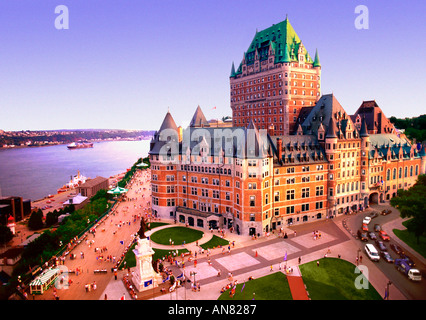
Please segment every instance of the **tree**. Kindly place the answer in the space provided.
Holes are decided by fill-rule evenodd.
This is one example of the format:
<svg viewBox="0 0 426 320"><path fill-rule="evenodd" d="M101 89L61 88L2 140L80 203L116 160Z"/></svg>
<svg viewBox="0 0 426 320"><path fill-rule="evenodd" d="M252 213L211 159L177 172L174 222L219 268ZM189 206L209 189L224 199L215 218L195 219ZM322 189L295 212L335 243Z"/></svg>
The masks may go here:
<svg viewBox="0 0 426 320"><path fill-rule="evenodd" d="M44 224L43 223L43 214L42 210L39 209L39 210L32 213L28 222L28 226L30 230L38 230L42 228L43 228Z"/></svg>
<svg viewBox="0 0 426 320"><path fill-rule="evenodd" d="M426 175L420 175L417 180L413 187L407 190L399 190L397 196L391 199L390 204L399 210L402 218L412 217L412 220L408 223L407 227L408 231L413 232L417 239L418 245L420 241L420 237L426 230Z"/></svg>
<svg viewBox="0 0 426 320"><path fill-rule="evenodd" d="M9 242L13 238L13 234L10 229L10 228L4 225L0 225L0 244L5 244Z"/></svg>

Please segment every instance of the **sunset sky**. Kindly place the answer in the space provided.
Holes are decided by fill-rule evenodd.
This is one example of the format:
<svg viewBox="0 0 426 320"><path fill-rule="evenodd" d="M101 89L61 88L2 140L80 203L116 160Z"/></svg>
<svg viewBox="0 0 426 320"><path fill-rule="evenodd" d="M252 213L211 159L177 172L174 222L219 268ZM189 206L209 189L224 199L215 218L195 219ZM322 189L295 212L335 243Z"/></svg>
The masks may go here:
<svg viewBox="0 0 426 320"><path fill-rule="evenodd" d="M35 130L99 128L158 130L168 108L178 125L187 125L199 104L208 119L231 115L229 81L232 62L238 67L256 32L284 20L287 14L290 22L312 57L317 48L322 66L322 94L333 93L348 113L353 114L364 100L375 100L387 116L410 117L425 113L426 89L426 57L426 26L423 15L426 11L426 1L335 1L209 0L153 0L149 1L119 0L1 0L0 8L0 130ZM369 13L369 30L358 30L354 24L356 17L355 8L361 4L367 6ZM55 26L57 5L65 5L69 10L69 29L59 31Z"/></svg>

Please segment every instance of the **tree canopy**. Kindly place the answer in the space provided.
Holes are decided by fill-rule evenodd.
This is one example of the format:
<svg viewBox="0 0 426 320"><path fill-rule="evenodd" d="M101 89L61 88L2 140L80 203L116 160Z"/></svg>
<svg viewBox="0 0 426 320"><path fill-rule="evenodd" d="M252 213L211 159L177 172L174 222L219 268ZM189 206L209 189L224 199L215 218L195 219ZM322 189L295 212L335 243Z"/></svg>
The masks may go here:
<svg viewBox="0 0 426 320"><path fill-rule="evenodd" d="M418 242L420 237L426 230L426 175L420 175L416 183L410 189L406 190L398 190L398 195L390 200L390 204L399 210L402 218L412 217L412 218L407 226L407 229L415 234Z"/></svg>

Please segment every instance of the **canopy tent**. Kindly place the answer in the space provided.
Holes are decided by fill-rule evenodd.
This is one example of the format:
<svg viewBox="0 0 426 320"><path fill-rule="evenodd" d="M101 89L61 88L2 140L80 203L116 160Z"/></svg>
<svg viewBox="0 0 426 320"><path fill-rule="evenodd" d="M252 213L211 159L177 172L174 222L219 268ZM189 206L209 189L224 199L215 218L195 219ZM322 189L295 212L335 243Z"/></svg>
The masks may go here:
<svg viewBox="0 0 426 320"><path fill-rule="evenodd" d="M142 163L136 165L136 167L146 167L149 165L147 164L142 162Z"/></svg>
<svg viewBox="0 0 426 320"><path fill-rule="evenodd" d="M112 189L107 192L109 194L117 195L125 193L129 190L118 186L117 187Z"/></svg>
<svg viewBox="0 0 426 320"><path fill-rule="evenodd" d="M36 278L30 283L30 293L32 294L34 293L41 294L50 287L50 286L56 279L60 273L60 269L58 268L51 268L47 270L46 270Z"/></svg>

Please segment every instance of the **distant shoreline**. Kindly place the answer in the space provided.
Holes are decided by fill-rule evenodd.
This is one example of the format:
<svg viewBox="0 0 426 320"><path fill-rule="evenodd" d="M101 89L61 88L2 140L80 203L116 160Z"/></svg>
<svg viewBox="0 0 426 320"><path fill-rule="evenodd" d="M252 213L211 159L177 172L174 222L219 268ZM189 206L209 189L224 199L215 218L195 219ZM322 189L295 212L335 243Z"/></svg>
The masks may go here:
<svg viewBox="0 0 426 320"><path fill-rule="evenodd" d="M57 143L51 144L31 145L24 145L5 147L0 146L0 151L3 150L9 150L27 148L31 148L48 147L62 145L67 145L72 142L59 142ZM95 142L93 143L101 142L105 142L126 141L141 141L148 140L152 139L152 136L147 136L143 138L129 138L111 139L107 139L97 140L99 139L90 140L90 142Z"/></svg>

